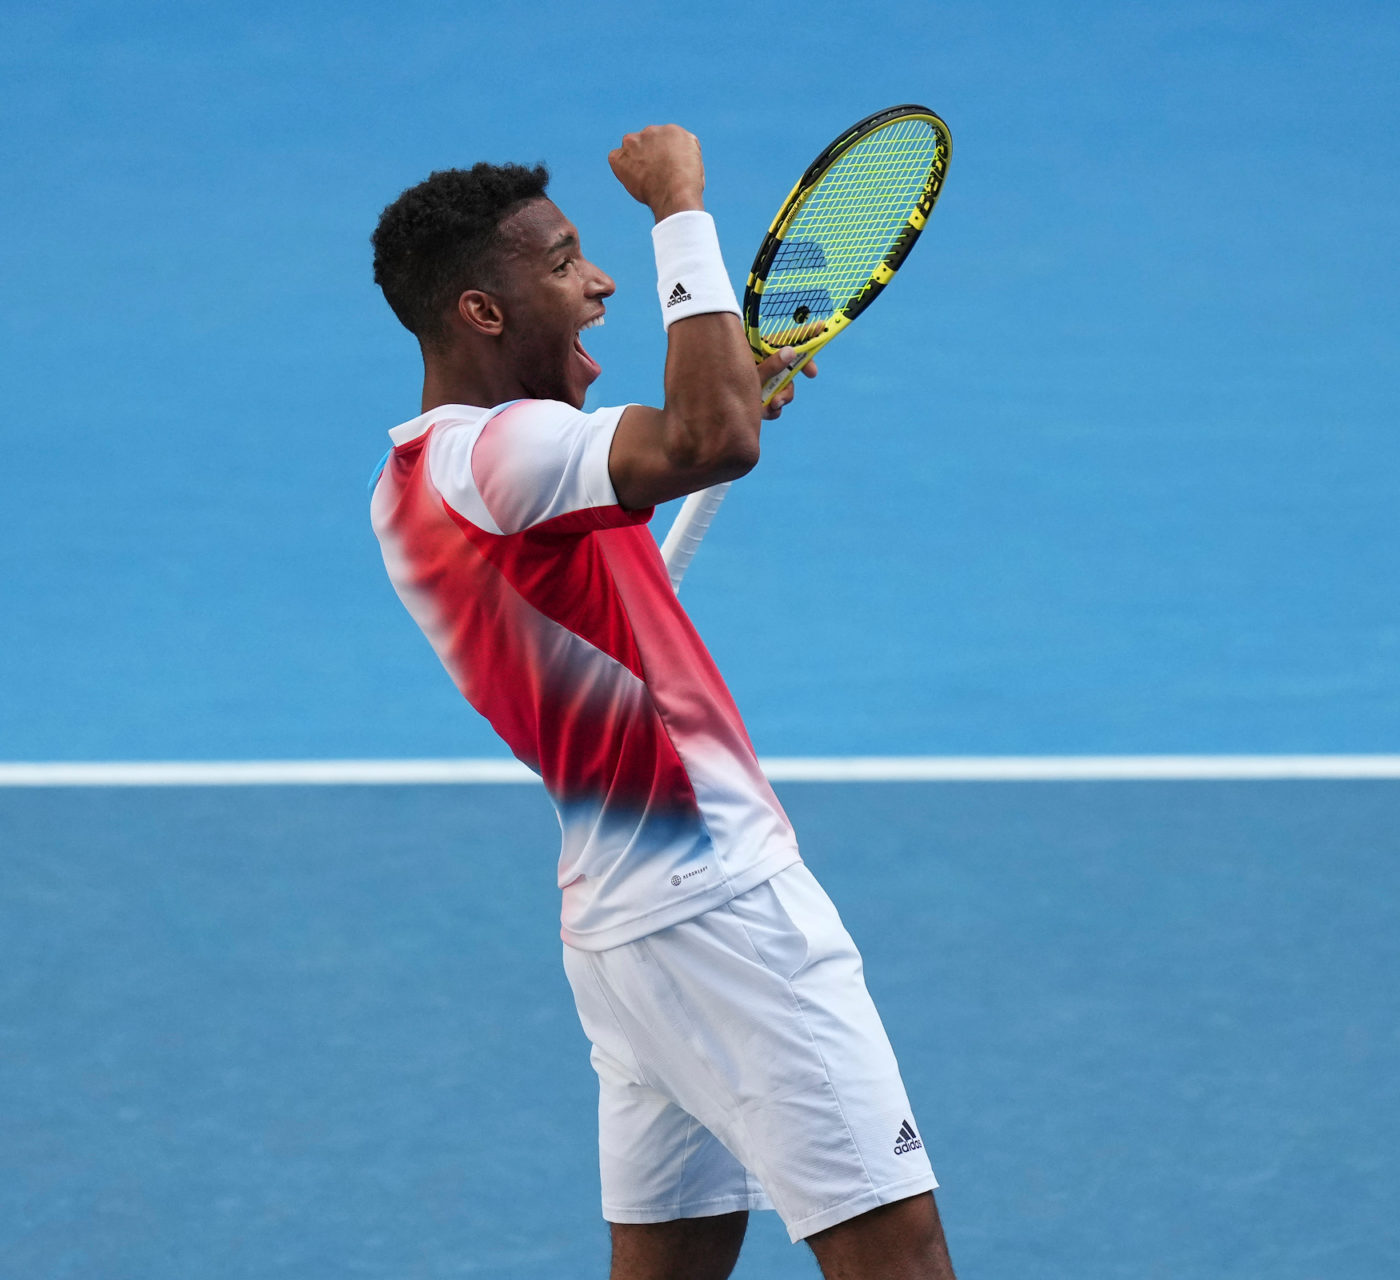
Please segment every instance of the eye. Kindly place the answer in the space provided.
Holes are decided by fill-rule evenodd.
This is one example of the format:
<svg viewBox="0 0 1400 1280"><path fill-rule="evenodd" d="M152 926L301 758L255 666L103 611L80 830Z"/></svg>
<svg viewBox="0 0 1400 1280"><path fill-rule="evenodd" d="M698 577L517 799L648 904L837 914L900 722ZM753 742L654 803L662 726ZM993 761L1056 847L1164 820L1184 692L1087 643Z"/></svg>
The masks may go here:
<svg viewBox="0 0 1400 1280"><path fill-rule="evenodd" d="M554 268L555 272L565 271L574 262L574 258L570 257L563 260Z"/></svg>

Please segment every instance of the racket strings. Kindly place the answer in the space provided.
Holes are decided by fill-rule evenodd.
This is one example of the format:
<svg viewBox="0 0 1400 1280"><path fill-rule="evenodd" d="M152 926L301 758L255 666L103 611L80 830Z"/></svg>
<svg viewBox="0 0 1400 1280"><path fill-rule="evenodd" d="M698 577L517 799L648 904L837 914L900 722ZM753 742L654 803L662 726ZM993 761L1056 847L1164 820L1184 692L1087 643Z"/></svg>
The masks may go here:
<svg viewBox="0 0 1400 1280"><path fill-rule="evenodd" d="M943 144L939 131L927 120L909 119L892 123L866 137L837 159L809 193L788 227L766 277L759 307L759 334L774 347L805 339L860 294L890 253L924 195Z"/></svg>

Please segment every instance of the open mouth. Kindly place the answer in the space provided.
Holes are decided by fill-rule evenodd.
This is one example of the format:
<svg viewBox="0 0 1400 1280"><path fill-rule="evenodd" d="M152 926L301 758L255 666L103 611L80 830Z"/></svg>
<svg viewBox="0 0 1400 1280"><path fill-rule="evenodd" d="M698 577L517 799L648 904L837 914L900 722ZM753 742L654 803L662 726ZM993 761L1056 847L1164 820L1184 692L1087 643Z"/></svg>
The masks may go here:
<svg viewBox="0 0 1400 1280"><path fill-rule="evenodd" d="M601 371L601 367L588 353L582 343L582 332L595 328L602 327L604 323L604 317L600 314L580 327L579 331L576 335L574 343L575 350L588 367L591 377L596 377Z"/></svg>

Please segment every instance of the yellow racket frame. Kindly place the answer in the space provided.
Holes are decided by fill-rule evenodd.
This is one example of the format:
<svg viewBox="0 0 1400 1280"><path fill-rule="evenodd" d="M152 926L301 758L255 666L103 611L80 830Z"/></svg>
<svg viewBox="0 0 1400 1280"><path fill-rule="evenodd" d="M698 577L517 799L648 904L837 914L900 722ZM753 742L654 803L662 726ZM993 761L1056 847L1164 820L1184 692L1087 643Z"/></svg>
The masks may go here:
<svg viewBox="0 0 1400 1280"><path fill-rule="evenodd" d="M820 330L802 341L784 343L799 354L791 367L766 382L761 392L765 406L821 348L852 322L889 283L921 233L942 188L951 152L951 136L945 123L928 108L907 103L878 112L853 125L818 156L786 198L761 245L750 272L742 308L746 335L757 361L781 350L764 340L759 330L760 306L767 276L786 236L805 203L834 164L853 147L882 129L911 120L927 120L935 132L935 148L923 189L875 271L830 318L820 322ZM689 494L660 549L673 586L677 590L729 486L728 482Z"/></svg>
<svg viewBox="0 0 1400 1280"><path fill-rule="evenodd" d="M790 368L769 381L762 390L766 405L820 349L857 318L894 276L925 226L941 191L952 151L951 135L945 122L928 108L915 104L903 104L874 113L853 125L829 145L807 169L782 204L761 245L749 274L742 307L746 336L758 362L788 345L800 356ZM773 346L759 332L761 301L769 272L785 238L806 203L832 166L854 147L887 128L912 120L926 120L935 134L934 153L923 189L871 277L808 339Z"/></svg>

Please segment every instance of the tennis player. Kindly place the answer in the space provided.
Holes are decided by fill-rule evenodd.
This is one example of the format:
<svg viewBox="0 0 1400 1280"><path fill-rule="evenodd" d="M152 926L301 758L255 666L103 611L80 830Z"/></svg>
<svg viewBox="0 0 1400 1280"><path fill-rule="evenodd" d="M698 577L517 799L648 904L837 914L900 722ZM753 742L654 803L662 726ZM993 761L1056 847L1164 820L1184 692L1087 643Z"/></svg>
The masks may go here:
<svg viewBox="0 0 1400 1280"><path fill-rule="evenodd" d="M486 165L435 173L387 207L373 236L375 276L396 316L419 339L425 367L421 414L389 431L392 448L373 490L372 519L392 583L462 693L492 724L516 756L540 774L560 814L563 958L600 1082L599 1131L603 1213L612 1230L612 1280L724 1280L737 1260L750 1209L776 1207L794 1241L806 1239L829 1280L941 1280L953 1276L931 1190L937 1185L891 1047L864 984L860 957L829 900L802 863L790 823L763 774L730 693L672 590L648 522L656 504L747 473L758 461L760 424L792 399L791 386L764 412L759 386L794 357L789 348L755 368L703 194L702 152L693 134L670 124L627 135L608 159L623 188L653 212L659 299L668 336L664 406L582 407L599 370L580 336L602 321L614 282L583 255L578 230L547 197L545 169Z"/></svg>

